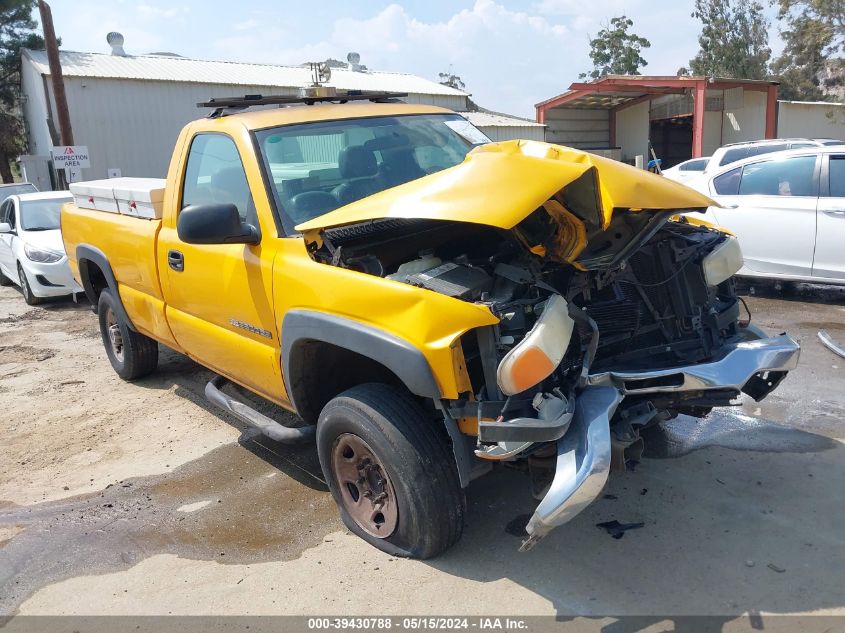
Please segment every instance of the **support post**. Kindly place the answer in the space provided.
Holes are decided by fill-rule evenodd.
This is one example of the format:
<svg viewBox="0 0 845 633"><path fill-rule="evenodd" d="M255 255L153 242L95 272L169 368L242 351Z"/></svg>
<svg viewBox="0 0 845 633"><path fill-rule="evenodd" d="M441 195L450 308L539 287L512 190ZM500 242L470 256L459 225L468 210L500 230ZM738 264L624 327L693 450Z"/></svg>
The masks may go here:
<svg viewBox="0 0 845 633"><path fill-rule="evenodd" d="M616 135L617 129L617 122L616 109L612 108L608 110L609 124L609 147L614 149L617 145Z"/></svg>
<svg viewBox="0 0 845 633"><path fill-rule="evenodd" d="M773 139L777 137L777 115L778 103L777 99L778 93L778 85L769 85L767 93L766 120L765 129L765 139Z"/></svg>
<svg viewBox="0 0 845 633"><path fill-rule="evenodd" d="M697 158L703 156L703 148L704 122L706 106L706 86L705 81L701 80L695 83L694 93L693 114L693 132L692 157Z"/></svg>
<svg viewBox="0 0 845 633"><path fill-rule="evenodd" d="M53 24L51 11L49 5L43 0L38 0L38 4L41 20L49 66L60 131L61 144L74 145L73 135L65 92L62 72L57 42Z"/></svg>

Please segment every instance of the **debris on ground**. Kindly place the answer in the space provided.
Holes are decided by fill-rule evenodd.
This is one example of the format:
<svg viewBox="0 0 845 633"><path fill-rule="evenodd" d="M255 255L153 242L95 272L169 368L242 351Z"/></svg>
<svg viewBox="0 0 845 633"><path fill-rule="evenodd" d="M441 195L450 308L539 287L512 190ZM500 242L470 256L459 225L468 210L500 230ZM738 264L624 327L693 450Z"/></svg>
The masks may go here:
<svg viewBox="0 0 845 633"><path fill-rule="evenodd" d="M620 523L615 520L596 524L596 527L606 530L608 534L612 536L615 539L621 539L626 531L634 529L638 529L644 527L644 522L628 523Z"/></svg>
<svg viewBox="0 0 845 633"><path fill-rule="evenodd" d="M822 344L830 350L841 357L845 359L845 348L837 344L832 338L826 330L819 330L817 335Z"/></svg>
<svg viewBox="0 0 845 633"><path fill-rule="evenodd" d="M768 563L767 567L778 573L783 573L787 570L772 563Z"/></svg>

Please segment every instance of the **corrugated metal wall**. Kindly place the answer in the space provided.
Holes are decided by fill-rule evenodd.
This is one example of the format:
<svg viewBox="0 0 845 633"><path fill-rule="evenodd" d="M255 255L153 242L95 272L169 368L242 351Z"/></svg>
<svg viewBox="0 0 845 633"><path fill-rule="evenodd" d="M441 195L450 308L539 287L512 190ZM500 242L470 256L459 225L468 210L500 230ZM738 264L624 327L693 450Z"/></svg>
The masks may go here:
<svg viewBox="0 0 845 633"><path fill-rule="evenodd" d="M555 108L547 111L545 120L546 126L546 140L553 143L557 143L578 148L607 148L610 142L609 112L604 109Z"/></svg>
<svg viewBox="0 0 845 633"><path fill-rule="evenodd" d="M165 177L174 143L182 127L187 123L205 114L206 110L198 109L195 104L210 98L249 94L282 95L295 93L294 89L242 86L66 77L65 83L75 142L79 145L88 145L91 167L82 171L85 179L106 178L108 168L119 168L124 176L147 177ZM454 109L465 109L465 98L457 96L409 95L407 102L437 105Z"/></svg>
<svg viewBox="0 0 845 633"><path fill-rule="evenodd" d="M780 101L778 105L778 136L782 138L797 137L845 139L845 104Z"/></svg>
<svg viewBox="0 0 845 633"><path fill-rule="evenodd" d="M493 141L503 141L516 139L521 140L526 140L545 141L545 128L538 126L479 126L477 127L489 137Z"/></svg>

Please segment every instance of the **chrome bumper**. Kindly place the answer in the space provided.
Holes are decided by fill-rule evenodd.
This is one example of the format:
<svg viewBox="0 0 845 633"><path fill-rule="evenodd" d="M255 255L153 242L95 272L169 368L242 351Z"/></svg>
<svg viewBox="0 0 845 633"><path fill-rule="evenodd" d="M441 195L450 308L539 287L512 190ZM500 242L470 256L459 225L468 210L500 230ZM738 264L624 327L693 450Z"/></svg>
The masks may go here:
<svg viewBox="0 0 845 633"><path fill-rule="evenodd" d="M599 495L605 484L610 470L611 458L610 419L623 397L616 388L610 386L586 387L578 398L573 418L567 433L558 443L555 475L549 489L526 526L529 537L523 542L520 551L528 551L554 528L572 519Z"/></svg>
<svg viewBox="0 0 845 633"><path fill-rule="evenodd" d="M625 395L658 393L732 389L738 392L743 390L755 377L766 372L786 372L796 368L800 353L800 345L786 334L764 339L763 334L759 329L749 326L745 331L745 340L729 346L718 361L665 369L641 371L615 371L593 374L588 377L588 385L614 385Z"/></svg>
<svg viewBox="0 0 845 633"><path fill-rule="evenodd" d="M757 394L762 389L764 397L786 372L796 367L800 351L799 345L786 334L765 339L757 328L747 328L744 341L730 345L720 359L713 362L654 371L606 372L589 376L587 386L577 399L574 416L567 432L558 442L555 474L549 489L526 526L527 537L519 551L528 551L553 529L572 519L601 493L609 474L611 459L610 420L625 395L666 392L703 391L714 389L741 391L753 383Z"/></svg>

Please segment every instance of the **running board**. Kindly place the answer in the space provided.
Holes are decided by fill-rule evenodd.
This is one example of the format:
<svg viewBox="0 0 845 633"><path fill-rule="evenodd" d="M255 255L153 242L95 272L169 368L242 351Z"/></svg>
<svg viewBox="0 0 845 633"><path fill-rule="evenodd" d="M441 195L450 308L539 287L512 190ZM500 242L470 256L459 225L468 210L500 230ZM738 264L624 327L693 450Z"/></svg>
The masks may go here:
<svg viewBox="0 0 845 633"><path fill-rule="evenodd" d="M205 386L205 394L207 399L217 406L233 415L243 422L256 429L269 438L285 444L297 444L313 442L317 425L313 425L297 428L287 427L264 415L240 401L220 391L227 381L223 376L216 376Z"/></svg>

